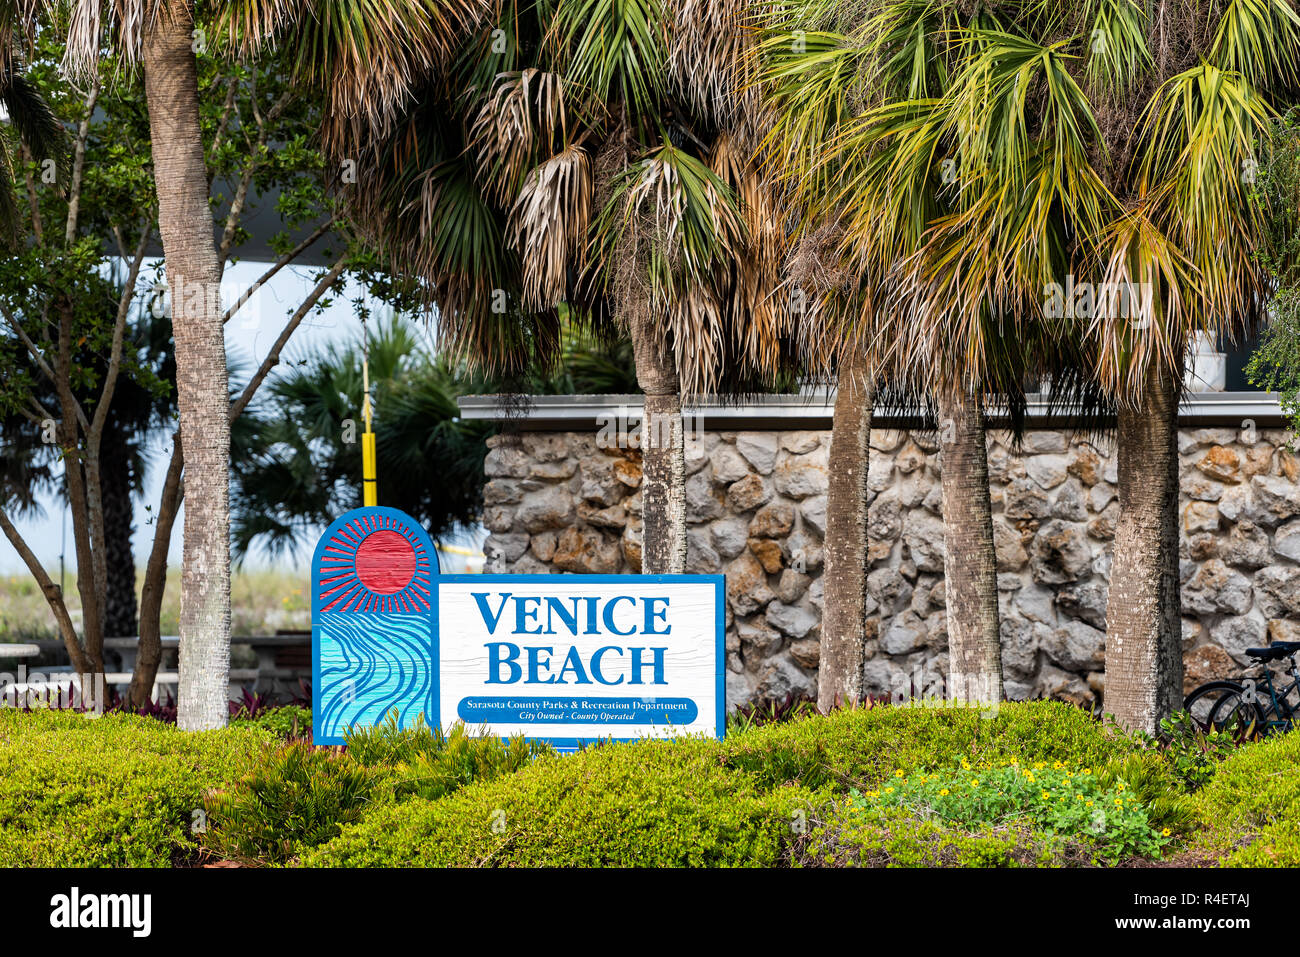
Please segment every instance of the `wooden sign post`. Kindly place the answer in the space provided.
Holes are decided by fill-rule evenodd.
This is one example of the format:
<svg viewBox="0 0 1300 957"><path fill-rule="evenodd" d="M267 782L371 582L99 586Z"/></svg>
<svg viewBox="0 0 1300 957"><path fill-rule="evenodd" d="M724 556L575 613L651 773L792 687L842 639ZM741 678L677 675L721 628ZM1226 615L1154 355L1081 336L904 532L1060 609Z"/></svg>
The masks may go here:
<svg viewBox="0 0 1300 957"><path fill-rule="evenodd" d="M313 565L314 740L319 744L341 744L348 728L376 724L395 708L403 728L424 716L427 723L448 728L457 721L501 735L521 734L567 750L587 741L701 734L722 736L725 726L725 577L678 575L440 575L432 542L414 519L392 508L368 507L351 511L331 525L317 546Z"/></svg>

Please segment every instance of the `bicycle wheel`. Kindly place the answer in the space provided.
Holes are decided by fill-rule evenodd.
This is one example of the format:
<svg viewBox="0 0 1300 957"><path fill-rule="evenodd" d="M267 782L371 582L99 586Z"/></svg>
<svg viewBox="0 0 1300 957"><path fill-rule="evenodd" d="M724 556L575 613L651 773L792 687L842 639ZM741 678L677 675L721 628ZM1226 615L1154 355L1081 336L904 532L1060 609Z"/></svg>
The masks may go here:
<svg viewBox="0 0 1300 957"><path fill-rule="evenodd" d="M1209 725L1213 730L1226 733L1240 740L1250 739L1266 731L1271 704L1260 700L1256 689L1243 687L1239 691L1227 693L1221 696L1210 713Z"/></svg>
<svg viewBox="0 0 1300 957"><path fill-rule="evenodd" d="M1191 717L1201 731L1211 730L1211 716L1215 708L1226 695L1242 696L1245 691L1244 686L1236 682L1221 680L1207 683L1198 687L1186 696L1184 703L1184 709Z"/></svg>

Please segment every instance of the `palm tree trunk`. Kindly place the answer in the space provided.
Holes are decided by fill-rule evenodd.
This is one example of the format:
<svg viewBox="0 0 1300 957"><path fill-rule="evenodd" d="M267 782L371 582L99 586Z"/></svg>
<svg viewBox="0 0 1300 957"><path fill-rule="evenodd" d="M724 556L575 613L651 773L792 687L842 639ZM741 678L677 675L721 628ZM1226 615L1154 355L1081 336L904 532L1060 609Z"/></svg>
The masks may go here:
<svg viewBox="0 0 1300 957"><path fill-rule="evenodd" d="M1148 369L1137 408L1121 408L1117 417L1117 449L1120 513L1115 537L1108 605L1104 705L1123 729L1157 732L1159 721L1181 705L1182 666L1178 550L1178 494L1177 420L1180 383L1165 363L1153 361Z"/></svg>
<svg viewBox="0 0 1300 957"><path fill-rule="evenodd" d="M867 477L873 394L860 354L852 349L838 377L828 464L827 518L824 545L824 602L818 675L818 707L824 713L841 704L852 704L861 700L866 654Z"/></svg>
<svg viewBox="0 0 1300 957"><path fill-rule="evenodd" d="M164 258L172 296L180 425L184 449L186 506L184 526L180 627L178 724L184 731L221 727L227 723L230 610L229 499L229 401L219 285L221 272L215 242L199 116L196 60L191 46L192 12L186 5L174 4L151 25L145 38L143 60Z"/></svg>
<svg viewBox="0 0 1300 957"><path fill-rule="evenodd" d="M939 401L942 497L945 534L945 588L949 659L948 698L955 700L998 702L1003 696L996 561L994 543L982 396L968 393L956 398L944 398Z"/></svg>
<svg viewBox="0 0 1300 957"><path fill-rule="evenodd" d="M641 440L643 477L642 487L643 531L642 572L646 574L679 574L684 571L687 549L685 521L685 464L679 380L671 344L647 315L630 321L638 383L643 392L645 401Z"/></svg>

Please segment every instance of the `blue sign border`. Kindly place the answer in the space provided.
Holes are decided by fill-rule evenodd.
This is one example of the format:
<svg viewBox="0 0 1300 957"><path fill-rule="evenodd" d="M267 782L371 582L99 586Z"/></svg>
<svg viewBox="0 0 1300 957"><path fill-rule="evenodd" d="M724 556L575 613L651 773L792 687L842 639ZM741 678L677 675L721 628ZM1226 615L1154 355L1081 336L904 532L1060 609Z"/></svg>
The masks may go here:
<svg viewBox="0 0 1300 957"><path fill-rule="evenodd" d="M437 550L421 524L400 510L381 506L356 508L337 518L322 534L313 552L311 575L312 626L313 742L319 745L342 745L344 738L316 736L315 732L321 725L320 707L322 702L320 664L319 606L321 561L326 544L341 528L366 515L381 516L410 525L421 535L432 556L430 573L433 592L428 613L431 617L431 645L433 649L433 699L441 709L440 583L459 584L537 584L540 579L553 578L597 584L625 584L631 582L646 582L672 584L713 584L715 591L715 737L723 739L726 728L726 600L725 575L664 574L660 575L627 574L599 575L567 574L442 574ZM612 736L581 738L525 737L530 741L545 743L560 751L570 751L602 741L633 741L658 739L650 735L620 737ZM424 715L430 727L441 723L441 715ZM353 612L364 617L366 612Z"/></svg>
<svg viewBox="0 0 1300 957"><path fill-rule="evenodd" d="M383 506L364 506L349 511L335 519L321 535L313 552L311 574L312 638L312 695L313 745L344 745L346 740L337 736L317 736L316 731L322 726L321 705L323 700L320 669L321 665L319 624L320 583L321 561L326 545L340 529L365 516L380 516L408 525L420 535L431 556L430 575L433 591L428 613L433 623L431 642L434 650L433 675L433 701L440 701L440 665L437 627L437 582L442 578L440 557L434 543L422 524L401 510ZM357 616L367 614L363 612L354 612Z"/></svg>
<svg viewBox="0 0 1300 957"><path fill-rule="evenodd" d="M715 589L715 700L715 736L720 740L724 738L726 726L726 652L725 575L699 575L677 574L649 575L633 574L595 575L561 573L554 575L508 573L504 574L456 574L440 576L437 583L461 584L494 583L536 584L541 579L555 579L600 584L638 582L677 584L692 584L711 583ZM527 735L525 740L544 743L560 751L574 751L583 746L603 741L624 742L655 739L659 736L644 735L624 737L602 736L587 738L558 738ZM436 635L440 635L440 606L436 597L434 604L434 627ZM440 666L437 686L440 693Z"/></svg>

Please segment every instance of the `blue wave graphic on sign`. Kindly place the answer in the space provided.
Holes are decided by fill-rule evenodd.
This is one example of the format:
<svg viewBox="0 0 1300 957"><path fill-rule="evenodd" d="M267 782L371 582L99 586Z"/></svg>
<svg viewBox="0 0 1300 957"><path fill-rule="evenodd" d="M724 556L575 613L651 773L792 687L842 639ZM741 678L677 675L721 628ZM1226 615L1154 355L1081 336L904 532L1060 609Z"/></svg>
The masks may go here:
<svg viewBox="0 0 1300 957"><path fill-rule="evenodd" d="M318 614L316 624L320 674L317 737L339 738L354 725L375 725L392 709L397 708L401 727L411 727L423 712L429 725L437 725L435 655L431 635L431 614L369 613L324 613Z"/></svg>

